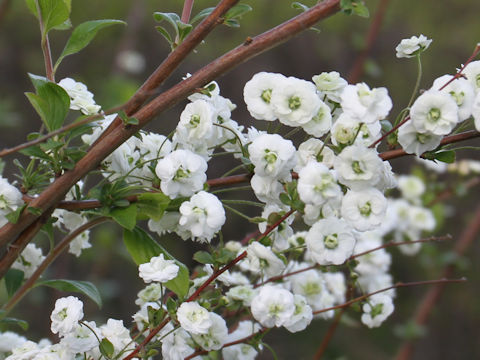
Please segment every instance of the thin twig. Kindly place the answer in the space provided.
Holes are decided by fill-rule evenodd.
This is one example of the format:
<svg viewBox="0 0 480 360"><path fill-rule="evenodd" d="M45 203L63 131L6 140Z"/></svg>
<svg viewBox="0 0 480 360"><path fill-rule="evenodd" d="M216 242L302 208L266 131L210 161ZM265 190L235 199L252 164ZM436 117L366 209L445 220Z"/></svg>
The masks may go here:
<svg viewBox="0 0 480 360"><path fill-rule="evenodd" d="M346 302L342 304L319 310L313 312L314 315L342 308L347 307L353 304L364 300L374 295L385 292L389 290L404 287L420 286L429 285L441 284L452 283L460 283L468 281L464 278L459 279L443 279L422 281L410 282L405 283L401 282L395 284L389 287L378 290L358 297Z"/></svg>
<svg viewBox="0 0 480 360"><path fill-rule="evenodd" d="M445 284L439 283L428 291L418 306L416 312L414 319L415 323L419 326L424 326L427 322L433 309L440 298ZM456 255L460 256L464 255L467 250L475 240L480 231L480 205L476 210L473 217L455 245L454 252ZM413 351L414 340L406 340L400 348L395 358L397 360L406 360L410 359ZM451 264L444 268L442 277L447 278L452 276L455 266Z"/></svg>
<svg viewBox="0 0 480 360"><path fill-rule="evenodd" d="M35 283L41 276L48 266L50 266L53 262L66 248L75 238L85 231L111 219L107 217L99 217L88 222L80 226L58 243L53 250L49 253L31 276L15 293L3 307L4 310L8 313L24 296L35 284Z"/></svg>
<svg viewBox="0 0 480 360"><path fill-rule="evenodd" d="M184 0L184 6L182 11L181 20L183 23L188 24L190 20L190 18L192 11L194 3L194 0Z"/></svg>

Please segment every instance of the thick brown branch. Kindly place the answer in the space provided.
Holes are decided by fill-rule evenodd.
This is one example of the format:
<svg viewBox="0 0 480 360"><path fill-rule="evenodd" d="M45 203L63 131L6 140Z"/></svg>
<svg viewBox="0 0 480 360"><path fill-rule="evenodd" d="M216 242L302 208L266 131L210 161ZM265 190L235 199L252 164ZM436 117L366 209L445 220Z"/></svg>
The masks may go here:
<svg viewBox="0 0 480 360"><path fill-rule="evenodd" d="M427 322L430 315L434 307L440 298L445 284L439 283L433 287L427 292L419 305L418 305L415 316L415 323L419 326L424 326ZM470 221L467 227L460 237L454 249L455 254L462 256L475 240L480 231L480 207L477 207L473 217ZM405 342L399 350L395 358L397 360L409 360L412 354L414 342L410 340ZM444 270L442 276L446 278L452 276L454 269L454 265L450 264Z"/></svg>

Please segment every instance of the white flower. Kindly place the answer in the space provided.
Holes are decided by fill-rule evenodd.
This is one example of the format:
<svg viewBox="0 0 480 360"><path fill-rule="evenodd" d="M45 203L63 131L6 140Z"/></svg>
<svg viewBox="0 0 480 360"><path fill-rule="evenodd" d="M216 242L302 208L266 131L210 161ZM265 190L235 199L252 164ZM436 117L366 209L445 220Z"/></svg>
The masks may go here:
<svg viewBox="0 0 480 360"><path fill-rule="evenodd" d="M340 96L343 90L348 84L346 80L342 78L338 72L333 71L331 72L322 72L321 74L313 76L312 80L315 83L316 87L319 92L321 97L326 96L330 100L337 103L340 103Z"/></svg>
<svg viewBox="0 0 480 360"><path fill-rule="evenodd" d="M175 261L169 260L164 259L164 255L163 253L158 256L151 258L149 263L139 264L139 276L143 279L145 283L156 282L164 283L171 280L177 276L179 270L179 266L175 264Z"/></svg>
<svg viewBox="0 0 480 360"><path fill-rule="evenodd" d="M179 196L189 196L202 189L206 178L207 163L202 157L188 150L176 150L166 156L162 159L158 161L155 171L161 181L160 186L162 191L171 198L175 198Z"/></svg>
<svg viewBox="0 0 480 360"><path fill-rule="evenodd" d="M313 317L313 312L311 307L307 303L305 297L301 295L295 294L294 297L295 311L291 318L284 324L285 328L292 333L304 330L311 322Z"/></svg>
<svg viewBox="0 0 480 360"><path fill-rule="evenodd" d="M448 93L436 90L428 90L418 97L412 106L410 112L411 121L414 127L421 133L430 132L436 135L445 135L451 132L452 130L458 122L458 107L456 103Z"/></svg>
<svg viewBox="0 0 480 360"><path fill-rule="evenodd" d="M450 81L453 77L453 75L443 75L435 80L432 86L432 89L438 90L449 94L458 106L458 116L460 122L465 120L469 118L472 112L472 108L475 96L475 92L473 87L471 83L466 79L462 78L458 78L454 80L441 90L440 89Z"/></svg>
<svg viewBox="0 0 480 360"><path fill-rule="evenodd" d="M22 346L23 344L27 342L26 338L15 333L10 331L6 331L1 333L0 334L0 353L10 352L15 348Z"/></svg>
<svg viewBox="0 0 480 360"><path fill-rule="evenodd" d="M341 95L341 106L344 112L359 119L362 123L371 124L386 117L392 107L392 102L385 87L370 89L366 83L359 83L359 84L346 86Z"/></svg>
<svg viewBox="0 0 480 360"><path fill-rule="evenodd" d="M253 298L256 294L256 292L253 288L252 285L237 285L239 286L232 287L226 294L227 298L232 301L240 301L246 306L250 306Z"/></svg>
<svg viewBox="0 0 480 360"><path fill-rule="evenodd" d="M264 285L252 301L251 310L253 317L264 326L270 328L275 326L278 327L283 326L293 315L295 311L295 303L293 294L282 288L269 285Z"/></svg>
<svg viewBox="0 0 480 360"><path fill-rule="evenodd" d="M316 89L314 84L310 82L292 77L281 79L278 85L272 93L271 102L275 113L282 124L295 127L303 125L310 121L313 117L317 115L321 105L321 101L316 93Z"/></svg>
<svg viewBox="0 0 480 360"><path fill-rule="evenodd" d="M12 268L23 271L24 273L24 278L26 279L31 277L38 267L43 261L45 257L42 253L41 249L36 247L36 245L32 243L29 243L22 252L12 265Z"/></svg>
<svg viewBox="0 0 480 360"><path fill-rule="evenodd" d="M332 116L329 108L326 104L321 101L319 110L317 112L310 121L302 125L305 132L316 137L320 137L330 131L332 124Z"/></svg>
<svg viewBox="0 0 480 360"><path fill-rule="evenodd" d="M472 108L472 115L474 119L474 125L477 131L480 131L480 93L479 91L475 98Z"/></svg>
<svg viewBox="0 0 480 360"><path fill-rule="evenodd" d="M173 326L170 322L159 334L162 339L162 358L165 360L182 360L191 354L195 351L193 342L190 335L186 331L181 328L174 330Z"/></svg>
<svg viewBox="0 0 480 360"><path fill-rule="evenodd" d="M347 146L335 159L334 164L335 171L337 171L338 181L354 190L359 190L377 185L381 179L381 170L383 166L382 161L377 154L376 150L358 145Z"/></svg>
<svg viewBox="0 0 480 360"><path fill-rule="evenodd" d="M172 150L172 146L171 142L167 137L163 135L150 132L146 133L141 133L141 142L138 138L136 145L139 149L142 156L142 161L152 160L166 156Z"/></svg>
<svg viewBox="0 0 480 360"><path fill-rule="evenodd" d="M137 295L137 299L135 300L135 304L141 306L146 303L149 302L155 302L161 299L162 293L162 285L159 283L152 283L140 291L139 291Z"/></svg>
<svg viewBox="0 0 480 360"><path fill-rule="evenodd" d="M75 110L81 110L82 113L86 115L92 115L97 114L100 110L100 106L95 104L92 93L88 91L87 87L82 83L74 80L70 78L64 78L57 84L60 86L66 91L70 98L70 109Z"/></svg>
<svg viewBox="0 0 480 360"><path fill-rule="evenodd" d="M322 163L328 167L332 169L335 155L332 149L325 145L320 139L311 138L306 141L300 144L296 153L297 163L294 170L298 172L310 161L316 161Z"/></svg>
<svg viewBox="0 0 480 360"><path fill-rule="evenodd" d="M87 249L92 247L92 246L89 242L89 237L90 231L88 230L83 231L83 232L70 242L68 252L78 257L82 254L82 250Z"/></svg>
<svg viewBox="0 0 480 360"><path fill-rule="evenodd" d="M8 221L5 216L10 213L14 211L23 204L21 192L14 186L10 184L6 178L0 177L0 227L4 226Z"/></svg>
<svg viewBox="0 0 480 360"><path fill-rule="evenodd" d="M189 103L181 114L179 122L176 129L176 141L182 143L197 145L201 145L204 143L209 141L213 133L214 109L211 104L204 100L196 100L195 102Z"/></svg>
<svg viewBox="0 0 480 360"><path fill-rule="evenodd" d="M209 329L212 325L212 319L208 311L197 303L195 302L183 302L177 310L177 317L180 324L183 329L193 334L208 334Z"/></svg>
<svg viewBox="0 0 480 360"><path fill-rule="evenodd" d="M361 319L362 323L366 325L370 328L379 327L386 319L393 312L394 308L393 302L391 297L384 294L377 294L368 298L362 309L364 313L362 314Z"/></svg>
<svg viewBox="0 0 480 360"><path fill-rule="evenodd" d="M333 306L334 302L334 297L327 288L324 276L317 270L311 269L290 277L291 288L293 293L301 295L306 299L308 304L316 311L325 308ZM303 263L293 267L290 271L295 271L307 268L311 264Z"/></svg>
<svg viewBox="0 0 480 360"><path fill-rule="evenodd" d="M425 192L426 188L425 183L418 177L414 175L402 175L398 177L398 186L401 192L403 197L413 202L419 202L421 195Z"/></svg>
<svg viewBox="0 0 480 360"><path fill-rule="evenodd" d="M477 94L480 90L480 60L476 60L478 61L473 61L468 64L465 68L463 72L465 75L468 81L470 81L474 88Z"/></svg>
<svg viewBox="0 0 480 360"><path fill-rule="evenodd" d="M420 206L413 206L408 213L411 225L420 230L431 231L435 228L436 224L435 218L431 210Z"/></svg>
<svg viewBox="0 0 480 360"><path fill-rule="evenodd" d="M361 122L361 120L347 113L342 113L334 124L331 131L332 137L332 143L335 145L341 144L346 145L356 143L368 146L376 140L380 136L381 130L381 125L379 121L368 124Z"/></svg>
<svg viewBox="0 0 480 360"><path fill-rule="evenodd" d="M285 269L285 265L275 254L270 248L266 247L258 242L252 242L247 248L247 256L246 261L248 268L251 272L258 273L262 273L269 277L275 276L280 274Z"/></svg>
<svg viewBox="0 0 480 360"><path fill-rule="evenodd" d="M61 298L56 300L55 307L50 317L52 322L51 327L51 331L55 334L59 334L60 336L64 336L70 332L74 330L78 323L83 317L83 303L77 298L72 296Z"/></svg>
<svg viewBox="0 0 480 360"><path fill-rule="evenodd" d="M302 169L298 172L298 179L297 190L300 198L303 202L315 205L323 205L328 199L341 197L342 193L340 187L336 181L334 174L324 165L317 162L311 161Z"/></svg>
<svg viewBox="0 0 480 360"><path fill-rule="evenodd" d="M306 246L317 263L321 265L328 265L332 264L337 265L343 264L347 258L351 256L355 245L355 239L351 229L346 220L334 218L328 218L317 221L310 229L306 237Z"/></svg>
<svg viewBox="0 0 480 360"><path fill-rule="evenodd" d="M251 186L257 198L261 201L267 203L276 203L280 205L281 203L279 196L280 193L284 192L283 186L277 179L266 176L262 176L254 174L251 180Z"/></svg>
<svg viewBox="0 0 480 360"><path fill-rule="evenodd" d="M157 301L149 301L151 302L146 302L142 304L141 303L140 310L135 313L132 317L136 324L137 328L141 331L146 327L148 327L149 323L149 312L153 310L154 311L159 310L161 306L160 307L160 303Z"/></svg>
<svg viewBox="0 0 480 360"><path fill-rule="evenodd" d="M268 176L273 178L282 179L289 177L295 162L295 148L290 140L286 140L277 134L263 134L256 137L248 147L251 162L255 165L255 173L261 176Z"/></svg>
<svg viewBox="0 0 480 360"><path fill-rule="evenodd" d="M97 327L95 322L91 321L85 321L86 326L81 324L79 324L61 340L60 344L67 346L71 350L75 353L80 353L87 352L98 346L99 344L97 337L102 338L101 332Z"/></svg>
<svg viewBox="0 0 480 360"><path fill-rule="evenodd" d="M371 293L379 290L384 289L393 285L393 279L391 275L387 273L378 272L370 275L362 275L358 277L358 282L362 289L366 293ZM382 293L391 297L395 297L395 289L393 288ZM400 246L400 250L404 247Z"/></svg>
<svg viewBox="0 0 480 360"><path fill-rule="evenodd" d="M275 114L271 103L272 93L282 82L286 78L282 75L273 73L261 72L254 75L245 85L243 95L244 93L244 100L252 117L259 120L263 120L272 121L276 119L276 114Z"/></svg>
<svg viewBox="0 0 480 360"><path fill-rule="evenodd" d="M328 291L332 294L334 298L334 302L340 304L345 302L347 287L345 276L342 272L328 272L322 274L326 284Z"/></svg>
<svg viewBox="0 0 480 360"><path fill-rule="evenodd" d="M362 275L370 275L388 271L391 263L391 255L383 249L380 249L355 258L359 262L355 270L355 271ZM366 232L360 234L360 235L354 250L354 254L359 254L376 248L381 245L381 238L370 237L372 232Z"/></svg>
<svg viewBox="0 0 480 360"><path fill-rule="evenodd" d="M194 339L196 343L200 345L203 349L208 351L221 349L225 343L228 335L228 329L225 321L222 317L215 313L211 312L210 311L209 315L212 325L208 329L206 333L198 334L192 334L192 338Z"/></svg>
<svg viewBox="0 0 480 360"><path fill-rule="evenodd" d="M127 345L131 344L132 341L129 330L125 327L122 320L118 320L109 318L106 325L105 324L100 327L101 333L103 337L108 339L114 347L114 355L118 355Z"/></svg>
<svg viewBox="0 0 480 360"><path fill-rule="evenodd" d="M254 360L258 353L253 346L244 343L240 343L235 345L229 346L222 349L223 359L234 360ZM230 343L247 337L251 335L260 330L260 325L251 321L240 321L237 328L232 333L228 334L227 342Z"/></svg>
<svg viewBox="0 0 480 360"><path fill-rule="evenodd" d="M396 58L410 58L422 52L428 48L432 40L427 38L422 34L418 37L414 36L408 39L403 39L400 43L395 49L397 53L396 54Z"/></svg>
<svg viewBox="0 0 480 360"><path fill-rule="evenodd" d="M385 217L387 205L387 200L381 192L375 188L370 188L359 191L348 191L342 200L341 214L346 221L358 231L362 232L364 231L371 230L379 226Z"/></svg>
<svg viewBox="0 0 480 360"><path fill-rule="evenodd" d="M226 218L224 209L221 202L215 195L202 191L190 197L191 199L182 203L179 210L181 214L179 225L191 233L192 237L201 242L208 242L214 237L215 233L219 231L225 222Z"/></svg>
<svg viewBox="0 0 480 360"><path fill-rule="evenodd" d="M436 149L440 145L441 139L444 137L441 135L436 135L430 132L419 132L415 127L411 121L409 121L400 127L398 133L398 141L402 147L407 153L411 154L415 154L419 156L425 152Z"/></svg>

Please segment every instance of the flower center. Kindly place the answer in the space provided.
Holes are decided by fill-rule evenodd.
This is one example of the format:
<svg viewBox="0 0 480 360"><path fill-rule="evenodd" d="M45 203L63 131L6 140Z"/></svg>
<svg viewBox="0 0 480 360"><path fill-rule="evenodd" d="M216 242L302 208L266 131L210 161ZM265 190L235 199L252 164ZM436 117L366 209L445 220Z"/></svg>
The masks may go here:
<svg viewBox="0 0 480 360"><path fill-rule="evenodd" d="M261 98L265 103L269 104L271 100L272 90L273 89L267 89L261 92Z"/></svg>
<svg viewBox="0 0 480 360"><path fill-rule="evenodd" d="M478 74L477 74L475 79L476 87L479 88L480 88L480 73Z"/></svg>
<svg viewBox="0 0 480 360"><path fill-rule="evenodd" d="M191 116L189 124L193 126L191 127L197 127L199 124L201 119L199 115L197 114L195 114Z"/></svg>
<svg viewBox="0 0 480 360"><path fill-rule="evenodd" d="M5 195L0 195L0 209L6 209L8 207L8 203L4 196Z"/></svg>
<svg viewBox="0 0 480 360"><path fill-rule="evenodd" d="M368 202L363 205L364 206L359 207L359 211L362 216L367 217L371 214L372 210L372 207L370 202Z"/></svg>
<svg viewBox="0 0 480 360"><path fill-rule="evenodd" d="M453 91L450 91L449 93L455 101L458 106L461 106L463 104L464 100L464 96L465 96L464 92L461 92L457 93Z"/></svg>
<svg viewBox="0 0 480 360"><path fill-rule="evenodd" d="M370 312L372 319L378 315L380 315L383 311L383 304L381 303L373 306Z"/></svg>
<svg viewBox="0 0 480 360"><path fill-rule="evenodd" d="M277 155L269 150L265 150L266 154L264 158L267 163L270 164L274 164L277 160Z"/></svg>
<svg viewBox="0 0 480 360"><path fill-rule="evenodd" d="M301 105L301 101L299 97L297 96L293 96L288 99L288 105L291 110L297 110Z"/></svg>
<svg viewBox="0 0 480 360"><path fill-rule="evenodd" d="M184 170L184 169L180 167L175 174L173 181L177 181L188 178L190 173L190 171L188 170Z"/></svg>
<svg viewBox="0 0 480 360"><path fill-rule="evenodd" d="M353 170L355 174L361 174L365 172L362 170L360 162L356 160L352 162L352 170Z"/></svg>
<svg viewBox="0 0 480 360"><path fill-rule="evenodd" d="M427 119L431 122L436 122L440 119L441 115L441 113L440 109L436 108L431 108L427 115Z"/></svg>
<svg viewBox="0 0 480 360"><path fill-rule="evenodd" d="M283 310L283 306L279 304L271 304L269 307L269 314L275 316L276 316L282 312Z"/></svg>
<svg viewBox="0 0 480 360"><path fill-rule="evenodd" d="M335 249L338 245L338 235L336 234L330 234L324 238L324 244L327 249Z"/></svg>
<svg viewBox="0 0 480 360"><path fill-rule="evenodd" d="M320 294L321 290L321 287L318 282L308 282L302 287L303 293L306 297L315 295Z"/></svg>
<svg viewBox="0 0 480 360"><path fill-rule="evenodd" d="M419 143L424 144L428 141L429 137L427 134L417 133L416 138Z"/></svg>

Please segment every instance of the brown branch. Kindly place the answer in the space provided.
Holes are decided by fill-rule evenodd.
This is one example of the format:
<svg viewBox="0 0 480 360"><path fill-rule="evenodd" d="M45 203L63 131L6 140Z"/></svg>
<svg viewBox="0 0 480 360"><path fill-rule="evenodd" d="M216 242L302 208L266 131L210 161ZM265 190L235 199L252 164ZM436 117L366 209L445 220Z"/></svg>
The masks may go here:
<svg viewBox="0 0 480 360"><path fill-rule="evenodd" d="M31 276L15 293L3 307L3 309L8 313L24 296L34 285L46 269L66 248L75 238L88 229L92 228L99 224L103 223L111 219L107 217L99 217L88 222L80 226L58 243L53 250L49 253Z"/></svg>
<svg viewBox="0 0 480 360"><path fill-rule="evenodd" d="M333 310L340 309L347 307L357 302L362 301L374 295L385 292L389 290L404 287L432 285L451 283L460 283L468 281L464 278L459 279L444 279L421 281L404 283L402 282L397 283L389 287L378 290L358 297L346 302L342 304L319 310L313 312L314 315Z"/></svg>
<svg viewBox="0 0 480 360"><path fill-rule="evenodd" d="M70 188L87 173L98 166L101 161L131 136L148 123L157 114L171 107L192 93L198 88L220 76L242 63L293 37L312 26L317 22L339 11L339 0L325 0L311 8L307 11L256 37L248 44L237 47L198 71L194 75L178 84L154 99L133 116L139 120L139 126L123 126L115 128L103 141L97 142L83 158L78 162L73 170L67 171L46 188L30 205L44 211L55 206L63 198ZM0 246L4 245L17 237L20 233L37 219L38 215L24 212L16 224L7 224L0 229ZM0 278L4 275L11 263L5 262L3 258L0 262ZM23 249L18 248L16 256Z"/></svg>
<svg viewBox="0 0 480 360"><path fill-rule="evenodd" d="M181 20L183 23L188 24L189 22L193 7L194 3L194 0L185 0L184 2L184 6L182 11Z"/></svg>
<svg viewBox="0 0 480 360"><path fill-rule="evenodd" d="M415 323L419 326L424 326L427 322L430 315L434 307L440 298L445 284L439 283L432 288L427 292L419 305L418 305L414 319ZM454 252L459 256L462 256L475 240L480 231L480 205L476 210L473 217L459 239L454 248ZM413 352L413 340L408 341L405 341L397 353L395 360L409 360ZM455 266L451 264L444 268L442 277L451 277L454 271Z"/></svg>
<svg viewBox="0 0 480 360"><path fill-rule="evenodd" d="M268 330L266 329L261 329L259 331L248 336L229 343L224 344L221 349L228 347L240 344L245 343ZM184 358L186 359L183 360L189 360L194 358L198 356L204 355L209 353L209 351L205 350L199 350Z"/></svg>
<svg viewBox="0 0 480 360"><path fill-rule="evenodd" d="M327 332L313 358L315 360L320 360L326 350L328 345L334 334L338 326L343 315L346 311L348 307L344 307L336 314L334 319L332 323L331 323Z"/></svg>
<svg viewBox="0 0 480 360"><path fill-rule="evenodd" d="M377 38L388 6L389 0L382 0L379 4L374 18L370 25L367 35L366 40L366 45L365 47L356 58L347 78L349 83L353 84L358 82L364 71L364 65L367 58Z"/></svg>
<svg viewBox="0 0 480 360"><path fill-rule="evenodd" d="M439 145L441 146L449 144L467 140L475 138L480 137L480 132L473 130L461 133L444 137ZM380 154L379 155L384 161L409 155L415 155L413 154L408 154L402 149L397 149L393 150L387 151Z"/></svg>
<svg viewBox="0 0 480 360"><path fill-rule="evenodd" d="M436 197L425 206L429 208L440 202L447 200L451 197L457 194L454 188L449 188L445 190L436 195ZM476 186L480 184L480 176L478 176L468 180L468 181L462 184L466 190Z"/></svg>
<svg viewBox="0 0 480 360"><path fill-rule="evenodd" d="M215 27L221 23L219 20L228 10L236 4L239 0L222 0L216 7L214 11L199 24L187 37L182 43L177 46L149 77L128 102L126 106L125 110L128 115L135 113L148 98L154 94L156 89L166 80L183 61L194 49ZM101 141L111 133L114 129L122 124L122 121L118 116L95 142L94 145Z"/></svg>

